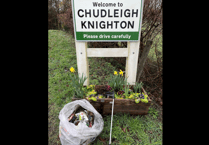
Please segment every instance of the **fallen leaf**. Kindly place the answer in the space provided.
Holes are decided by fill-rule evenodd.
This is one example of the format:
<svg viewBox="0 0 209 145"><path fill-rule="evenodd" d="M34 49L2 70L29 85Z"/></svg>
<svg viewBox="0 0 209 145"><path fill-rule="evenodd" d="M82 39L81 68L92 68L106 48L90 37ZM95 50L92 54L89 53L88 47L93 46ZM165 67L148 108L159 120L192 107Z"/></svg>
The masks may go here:
<svg viewBox="0 0 209 145"><path fill-rule="evenodd" d="M100 137L99 136L100 141L105 142L105 139L103 139Z"/></svg>
<svg viewBox="0 0 209 145"><path fill-rule="evenodd" d="M127 127L123 128L122 129L124 133L126 132L125 128L126 129L126 128Z"/></svg>
<svg viewBox="0 0 209 145"><path fill-rule="evenodd" d="M68 87L69 87L69 85L65 85Z"/></svg>

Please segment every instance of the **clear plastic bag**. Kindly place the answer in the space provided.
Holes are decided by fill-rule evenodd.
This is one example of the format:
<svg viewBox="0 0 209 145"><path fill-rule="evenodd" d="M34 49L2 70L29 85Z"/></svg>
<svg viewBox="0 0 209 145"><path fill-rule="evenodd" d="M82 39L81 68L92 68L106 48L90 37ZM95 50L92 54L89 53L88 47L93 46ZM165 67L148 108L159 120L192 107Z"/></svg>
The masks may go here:
<svg viewBox="0 0 209 145"><path fill-rule="evenodd" d="M94 141L97 136L102 132L104 124L103 118L102 117L97 111L87 100L83 99L81 100L77 100L69 103L64 106L60 112L59 115L60 122L59 127L59 137L62 144L63 145L87 145L91 142ZM88 127L86 124L82 123L79 123L81 124L77 126L72 123L68 121L68 117L80 106L83 107L85 109L94 113L94 124L92 127Z"/></svg>

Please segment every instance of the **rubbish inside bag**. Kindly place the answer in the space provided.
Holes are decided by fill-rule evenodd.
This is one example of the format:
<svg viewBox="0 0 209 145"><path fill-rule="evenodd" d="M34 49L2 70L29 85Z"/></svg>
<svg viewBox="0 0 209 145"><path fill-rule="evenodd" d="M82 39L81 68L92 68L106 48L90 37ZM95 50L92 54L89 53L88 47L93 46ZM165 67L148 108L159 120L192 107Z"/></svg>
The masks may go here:
<svg viewBox="0 0 209 145"><path fill-rule="evenodd" d="M92 127L94 123L94 115L93 113L89 111L84 109L83 107L79 106L79 108L72 113L68 118L68 120L69 122L75 124L73 125L79 126L80 123L85 123L88 127Z"/></svg>
<svg viewBox="0 0 209 145"><path fill-rule="evenodd" d="M97 111L90 103L90 102L85 99L80 99L82 100L76 100L66 104L61 110L59 114L59 121L60 119L59 128L59 137L62 145L87 145L95 140L98 135L102 132L104 125L103 117Z"/></svg>

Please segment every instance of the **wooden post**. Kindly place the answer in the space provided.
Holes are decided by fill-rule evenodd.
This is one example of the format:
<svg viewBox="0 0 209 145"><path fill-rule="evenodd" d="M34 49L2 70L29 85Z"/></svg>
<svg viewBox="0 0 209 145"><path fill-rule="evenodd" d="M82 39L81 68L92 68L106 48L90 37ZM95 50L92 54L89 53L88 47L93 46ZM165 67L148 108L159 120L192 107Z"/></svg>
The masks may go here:
<svg viewBox="0 0 209 145"><path fill-rule="evenodd" d="M82 19L78 12L87 8L87 9L92 10L96 10L91 1L87 2L84 0L71 0L72 6L74 28L74 32L76 40L76 48L77 62L79 77L83 74L88 77L84 84L85 86L89 85L89 72L88 57L126 57L126 64L125 73L127 78L127 82L131 85L135 85L137 69L139 48L141 32L142 19L143 9L144 0L139 1L137 0L128 0L130 1L123 0L120 2L124 3L124 7L120 10L132 9L133 14L137 14L135 18L130 18L126 19L137 23L134 28L133 26L129 34L125 33L131 29L127 28L121 26L122 29L114 29L103 28L96 30L92 26L85 29L83 29L84 24L83 21L89 21L95 22L103 17L100 13L97 18L90 19L86 17ZM99 41L104 42L112 41L114 42L119 41L128 41L128 47L124 49L125 48L91 48L87 49L87 42ZM122 23L124 21L124 17L121 15L117 20ZM108 17L108 19L104 19L105 23L112 22L113 19ZM111 10L115 12L116 8L111 8ZM112 3L117 2L116 0L112 0ZM99 2L98 0L94 2Z"/></svg>
<svg viewBox="0 0 209 145"><path fill-rule="evenodd" d="M125 72L126 72L127 82L131 84L129 85L135 85L136 79L137 67L138 61L139 49L139 45L140 41L136 41L138 42L127 42L128 53L128 57L126 57L126 68Z"/></svg>
<svg viewBox="0 0 209 145"><path fill-rule="evenodd" d="M87 42L81 42L75 41L76 47L77 64L79 78L80 76L81 78L82 74L87 77L87 79L84 83L83 85L86 86L90 85L89 84L89 67L87 55Z"/></svg>
<svg viewBox="0 0 209 145"><path fill-rule="evenodd" d="M87 42L79 42L77 41L75 42L76 46L77 64L79 77L81 77L83 72L83 76L86 76L87 78L83 85L86 86L90 85L89 84L89 68L88 57L126 57L126 66L125 70L126 74L125 77L129 77L127 79L127 83L130 83L130 85L135 85L136 79L137 68L139 51L139 41L135 42L127 42L127 48L87 48Z"/></svg>
<svg viewBox="0 0 209 145"><path fill-rule="evenodd" d="M87 46L87 42L79 42L77 41L75 42L76 46L77 64L79 77L83 76L82 75L87 77L87 79L84 83L83 85L86 86L90 85L89 84L89 68L88 57L126 57L126 66L125 70L126 74L125 77L127 77L127 82L131 84L129 85L135 85L136 79L137 68L139 51L139 41L135 42L127 42L127 49L115 48L89 48L88 50Z"/></svg>

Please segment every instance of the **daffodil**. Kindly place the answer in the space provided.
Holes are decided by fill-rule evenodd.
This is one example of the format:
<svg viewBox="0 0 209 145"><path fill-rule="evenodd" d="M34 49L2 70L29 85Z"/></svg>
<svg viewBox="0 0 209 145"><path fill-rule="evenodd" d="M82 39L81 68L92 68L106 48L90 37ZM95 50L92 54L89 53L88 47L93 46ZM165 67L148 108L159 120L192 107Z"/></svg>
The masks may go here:
<svg viewBox="0 0 209 145"><path fill-rule="evenodd" d="M76 70L72 67L69 69L71 70L69 71L74 73L75 71Z"/></svg>
<svg viewBox="0 0 209 145"><path fill-rule="evenodd" d="M119 74L123 76L123 72L124 71L120 70Z"/></svg>
<svg viewBox="0 0 209 145"><path fill-rule="evenodd" d="M114 70L114 75L118 75L116 70L115 72Z"/></svg>

